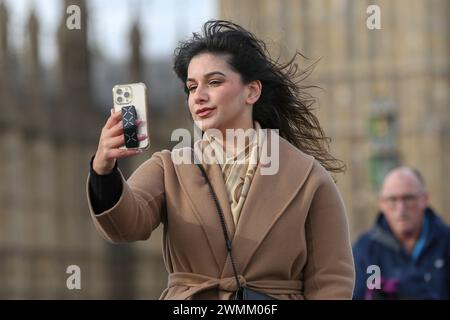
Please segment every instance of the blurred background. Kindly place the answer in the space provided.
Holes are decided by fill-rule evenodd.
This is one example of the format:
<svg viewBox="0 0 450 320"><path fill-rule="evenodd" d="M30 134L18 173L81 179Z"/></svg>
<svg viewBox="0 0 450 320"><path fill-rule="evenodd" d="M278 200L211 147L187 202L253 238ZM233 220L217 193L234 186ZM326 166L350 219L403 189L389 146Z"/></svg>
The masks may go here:
<svg viewBox="0 0 450 320"><path fill-rule="evenodd" d="M171 149L177 142L170 141L171 131L177 128L193 129L181 84L172 71L173 51L179 41L200 30L202 23L211 18L225 18L241 24L266 41L273 56L287 61L298 50L309 58L297 61L303 70L320 59L311 76L304 82L322 87L309 92L317 98L316 112L327 135L332 139L331 152L347 164L347 172L335 176L348 211L352 241L370 227L377 212L376 197L381 180L389 169L399 164L412 165L422 171L431 195L432 206L450 223L450 196L447 184L450 178L450 1L444 0L116 0L107 1L95 0L0 0L0 299L157 299L166 285L167 276L161 254L162 228L156 230L149 241L122 245L109 245L96 233L87 209L85 188L90 159L96 150L99 134L112 106L111 88L118 83L143 81L149 87L151 148L141 155L119 163L126 176L155 152L165 148ZM368 30L366 8L373 3L381 8L381 30ZM81 290L69 290L66 285L68 265L78 265L81 270ZM81 29L68 30L66 22L70 14L65 11L72 3L81 9Z"/></svg>

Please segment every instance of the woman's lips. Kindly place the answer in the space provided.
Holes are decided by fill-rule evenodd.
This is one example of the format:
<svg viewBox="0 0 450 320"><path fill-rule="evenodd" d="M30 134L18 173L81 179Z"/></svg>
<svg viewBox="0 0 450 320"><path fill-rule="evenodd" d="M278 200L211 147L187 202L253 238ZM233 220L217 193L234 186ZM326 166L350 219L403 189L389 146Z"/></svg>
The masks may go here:
<svg viewBox="0 0 450 320"><path fill-rule="evenodd" d="M211 113L211 112L215 110L215 108L208 108L206 109L201 111L197 113L197 116L201 117L199 118L204 118L208 117Z"/></svg>

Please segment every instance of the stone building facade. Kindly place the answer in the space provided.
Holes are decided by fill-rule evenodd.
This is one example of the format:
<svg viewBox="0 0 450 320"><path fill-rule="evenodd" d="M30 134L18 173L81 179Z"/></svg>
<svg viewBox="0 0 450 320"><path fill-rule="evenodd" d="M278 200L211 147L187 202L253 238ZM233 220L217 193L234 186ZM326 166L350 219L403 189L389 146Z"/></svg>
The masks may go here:
<svg viewBox="0 0 450 320"><path fill-rule="evenodd" d="M348 210L353 240L372 224L376 211L376 197L380 182L386 171L398 164L412 165L424 173L433 206L450 223L450 199L445 185L450 178L450 25L449 21L450 3L445 0L377 0L373 1L345 0L245 0L222 0L219 4L220 17L234 21L250 29L266 41L273 55L285 60L289 58L298 50L312 60L299 59L299 68L305 68L319 59L312 74L305 82L319 86L323 89L310 92L318 99L316 112L327 135L332 138L331 151L348 165L346 173L337 175L337 181ZM381 13L381 29L369 30L365 24L369 15L366 11L369 5L378 5Z"/></svg>
<svg viewBox="0 0 450 320"><path fill-rule="evenodd" d="M0 192L0 299L90 299L124 298L151 299L158 298L166 283L166 275L161 255L161 231L157 230L153 236L157 239L143 243L112 245L101 239L95 230L88 213L85 191L89 160L96 150L100 131L107 117L108 109L97 104L92 84L92 55L87 45L88 16L85 0L70 1L65 0L64 8L74 3L82 9L81 30L70 30L66 28L65 9L57 35L58 51L58 61L52 69L46 69L40 64L39 49L39 22L33 12L29 15L22 52L13 52L8 37L9 17L7 7L0 1L0 147L1 151L0 166L1 177ZM131 56L127 70L132 70L120 80L126 82L143 81L139 30L135 25L130 34ZM70 275L66 272L69 265L78 265L81 271L81 290L68 290L66 283ZM143 155L120 165L127 174L151 154L151 150ZM154 143L156 147L162 147L155 134Z"/></svg>

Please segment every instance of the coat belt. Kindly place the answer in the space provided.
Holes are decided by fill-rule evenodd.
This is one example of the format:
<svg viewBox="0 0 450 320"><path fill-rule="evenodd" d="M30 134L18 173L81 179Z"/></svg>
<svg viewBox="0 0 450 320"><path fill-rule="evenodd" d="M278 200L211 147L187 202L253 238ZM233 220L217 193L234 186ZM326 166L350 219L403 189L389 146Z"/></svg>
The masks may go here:
<svg viewBox="0 0 450 320"><path fill-rule="evenodd" d="M215 288L219 290L219 298L221 299L228 300L238 288L235 277L234 276L223 278L215 278L199 274L182 272L170 273L168 279L168 286L167 290L172 287L179 286L186 286L190 289L173 298L182 300L186 299L200 292ZM302 291L303 283L299 280L261 280L247 281L242 275L238 275L240 283L242 285L269 295L286 294L300 294Z"/></svg>

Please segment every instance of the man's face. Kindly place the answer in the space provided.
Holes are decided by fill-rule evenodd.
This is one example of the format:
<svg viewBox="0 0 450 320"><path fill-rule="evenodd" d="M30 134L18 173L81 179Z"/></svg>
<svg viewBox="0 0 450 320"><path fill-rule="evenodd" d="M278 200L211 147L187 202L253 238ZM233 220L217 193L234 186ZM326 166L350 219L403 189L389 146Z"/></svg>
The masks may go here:
<svg viewBox="0 0 450 320"><path fill-rule="evenodd" d="M395 235L403 237L413 234L420 231L425 210L428 204L428 195L424 190L418 179L412 173L403 171L394 171L386 177L379 198L379 205L387 220L391 229Z"/></svg>

